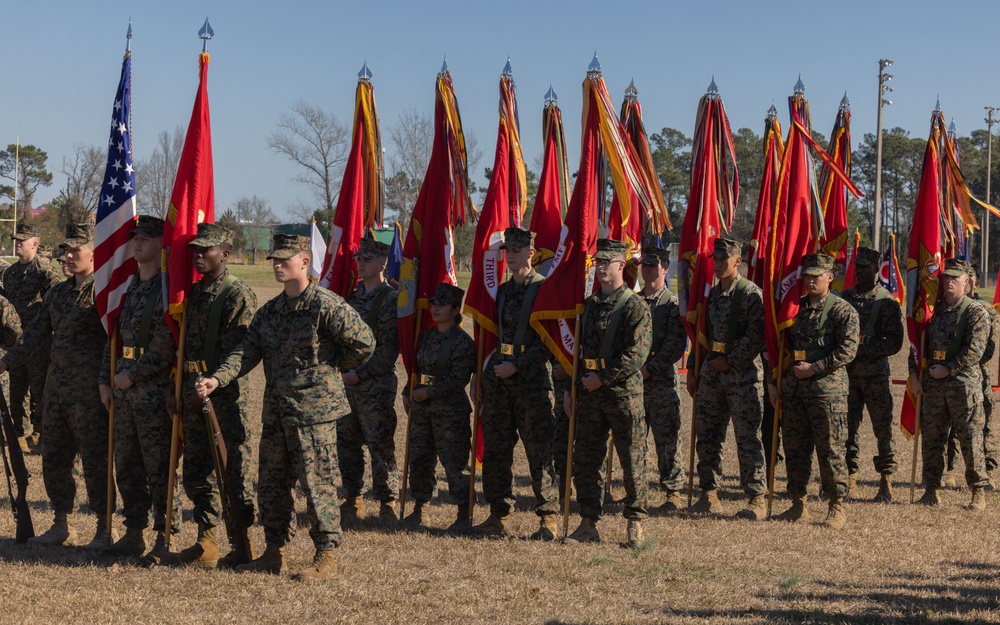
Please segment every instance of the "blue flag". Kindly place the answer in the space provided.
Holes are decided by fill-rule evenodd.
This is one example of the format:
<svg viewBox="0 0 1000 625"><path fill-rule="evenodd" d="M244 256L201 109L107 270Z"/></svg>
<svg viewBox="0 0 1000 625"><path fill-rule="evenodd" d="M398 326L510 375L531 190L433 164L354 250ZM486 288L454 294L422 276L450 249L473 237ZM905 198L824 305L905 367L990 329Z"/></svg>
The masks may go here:
<svg viewBox="0 0 1000 625"><path fill-rule="evenodd" d="M398 221L394 224L394 235L390 247L386 269L388 282L397 292L400 287L400 277L403 253L402 248L402 236L401 227Z"/></svg>

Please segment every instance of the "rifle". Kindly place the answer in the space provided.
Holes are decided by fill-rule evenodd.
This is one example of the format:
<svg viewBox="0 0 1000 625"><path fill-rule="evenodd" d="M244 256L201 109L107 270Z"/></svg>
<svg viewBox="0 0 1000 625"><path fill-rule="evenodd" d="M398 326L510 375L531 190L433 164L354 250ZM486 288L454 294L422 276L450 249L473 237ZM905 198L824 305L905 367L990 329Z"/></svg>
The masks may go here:
<svg viewBox="0 0 1000 625"><path fill-rule="evenodd" d="M6 400L0 391L0 420L3 424L0 428L0 455L2 455L12 510L16 525L15 543L20 544L25 543L35 535L26 495L30 475L25 465L24 458L13 423L11 414ZM16 481L18 494L15 498L11 481L12 475Z"/></svg>
<svg viewBox="0 0 1000 625"><path fill-rule="evenodd" d="M244 504L242 489L238 488L228 461L228 452L211 399L205 398L202 410L206 431L212 443L211 447L216 476L219 487L223 518L236 563L248 563L254 558L253 551L248 535L249 528L242 522L241 513Z"/></svg>

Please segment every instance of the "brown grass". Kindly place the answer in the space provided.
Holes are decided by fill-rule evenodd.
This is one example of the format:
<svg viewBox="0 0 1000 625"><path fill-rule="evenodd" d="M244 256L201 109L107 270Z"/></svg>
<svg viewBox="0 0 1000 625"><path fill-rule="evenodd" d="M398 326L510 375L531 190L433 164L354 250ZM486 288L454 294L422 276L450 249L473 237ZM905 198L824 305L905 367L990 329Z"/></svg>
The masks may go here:
<svg viewBox="0 0 1000 625"><path fill-rule="evenodd" d="M848 505L848 529L836 533L817 525L825 510L822 501L809 502L816 523L801 526L679 516L652 518L645 525L650 542L646 550L632 551L618 546L626 529L615 505L600 525L605 543L575 548L524 540L535 528L523 455L516 462L518 504L512 525L519 539L492 541L448 537L435 530L418 533L386 531L373 522L347 533L338 555L339 576L307 587L282 577L160 568L148 570L76 549L13 545L13 522L6 506L0 512L0 623L98 622L107 623L267 622L326 623L859 623L1000 622L1000 561L996 553L1000 501L990 492L987 513L978 515L962 510L969 492L947 491L938 511L907 504L911 445L900 437L896 503L882 506L866 502L875 494L878 479L868 461L861 471L861 501ZM37 455L28 462L34 476L29 494L38 533L50 525ZM724 501L730 514L739 510L735 452L730 438L726 451ZM304 528L288 550L292 570L310 562L313 547ZM454 507L436 502L431 508L431 526L444 529L453 519ZM258 369L251 383L253 415L259 414L263 379ZM95 516L80 514L81 540L94 532ZM875 442L865 421L862 456L870 459ZM181 547L193 542L195 529L189 521L175 544ZM262 303L278 291L263 281L258 291ZM903 375L904 362L898 357L892 365L897 376ZM689 426L690 402L684 399L685 431ZM256 548L262 548L262 530L254 528ZM488 512L479 505L475 519L482 520ZM778 499L775 510L782 511L788 502ZM402 458L402 427L396 441ZM653 490L653 505L663 498Z"/></svg>

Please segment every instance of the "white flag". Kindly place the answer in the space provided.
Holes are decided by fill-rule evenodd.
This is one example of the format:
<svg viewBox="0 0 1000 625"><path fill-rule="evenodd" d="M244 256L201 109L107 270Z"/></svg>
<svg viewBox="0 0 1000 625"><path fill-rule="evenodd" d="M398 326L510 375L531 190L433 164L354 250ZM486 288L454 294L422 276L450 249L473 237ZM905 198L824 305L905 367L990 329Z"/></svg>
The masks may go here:
<svg viewBox="0 0 1000 625"><path fill-rule="evenodd" d="M311 281L318 281L321 275L326 251L326 246L321 233L318 228L315 219L312 222L311 242L312 258L309 272Z"/></svg>

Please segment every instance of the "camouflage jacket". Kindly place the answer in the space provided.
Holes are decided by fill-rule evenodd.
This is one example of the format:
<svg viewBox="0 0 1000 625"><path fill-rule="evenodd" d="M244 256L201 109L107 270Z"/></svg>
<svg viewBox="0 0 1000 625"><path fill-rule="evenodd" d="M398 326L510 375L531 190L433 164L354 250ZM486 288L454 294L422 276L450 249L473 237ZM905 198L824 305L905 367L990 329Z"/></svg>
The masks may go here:
<svg viewBox="0 0 1000 625"><path fill-rule="evenodd" d="M12 304L5 297L0 296L0 349L9 349L15 345L22 333L22 329L20 320ZM6 377L3 384L6 385Z"/></svg>
<svg viewBox="0 0 1000 625"><path fill-rule="evenodd" d="M43 297L48 290L63 280L49 262L37 255L34 259L26 263L16 262L4 271L3 278L3 294L14 306L23 324L29 323L40 310Z"/></svg>
<svg viewBox="0 0 1000 625"><path fill-rule="evenodd" d="M617 394L637 394L642 392L643 382L639 370L648 358L652 340L650 310L639 295L632 292L622 309L619 323L613 340L611 353L601 369L596 372L605 388ZM607 295L601 290L587 298L583 317L580 359L596 359L601 357L600 350L611 313L621 297L629 297L631 289L627 285L623 285ZM578 381L587 373L582 366ZM583 382L578 382L580 389Z"/></svg>
<svg viewBox="0 0 1000 625"><path fill-rule="evenodd" d="M992 303L981 299L977 292L971 296L973 301L980 304L987 312L990 318L990 334L982 357L980 360L980 366L982 371L984 388L991 385L991 377L989 374L989 365L995 353L996 341L1000 333L1000 315Z"/></svg>
<svg viewBox="0 0 1000 625"><path fill-rule="evenodd" d="M543 389L552 389L550 363L551 353L538 336L537 332L528 322L523 339L524 352L511 356L504 356L498 347L484 368L490 375L483 375L485 384L506 383L520 388ZM504 302L504 310L497 312L502 318L503 336L499 337L499 343L513 344L517 330L522 304L528 289L528 282L537 274L533 269L522 284L518 284L513 278L500 285L497 294L498 306L502 295ZM509 378L502 380L493 375L493 367L505 361L511 361L519 371Z"/></svg>
<svg viewBox="0 0 1000 625"><path fill-rule="evenodd" d="M639 294L649 307L651 318L651 342L653 334L659 334L662 338L658 345L651 343L650 355L645 364L650 377L647 382L654 381L669 385L675 384L676 368L675 363L682 357L686 346L687 337L683 322L679 314L678 298L664 285L651 295ZM662 306L661 320L662 328L654 328L657 318L658 301L664 293L667 299Z"/></svg>
<svg viewBox="0 0 1000 625"><path fill-rule="evenodd" d="M812 363L815 371L810 380L827 388L842 386L846 393L847 383L846 367L855 358L859 341L859 320L857 312L848 302L831 293L817 302L810 302L809 297L803 297L800 302L800 308L794 323L788 331L790 348L793 352L792 363L797 360L794 352L811 349L819 329L822 313L828 297L836 298L827 316L827 328L829 332L830 349L828 354ZM790 366L785 376L795 376Z"/></svg>
<svg viewBox="0 0 1000 625"><path fill-rule="evenodd" d="M41 345L47 344L51 336L51 356L48 382L65 395L79 389L88 394L94 394L99 376L99 367L108 339L95 304L93 273L79 284L73 276L56 285L45 294L39 314L24 328L23 335L1 360L11 369L25 365Z"/></svg>
<svg viewBox="0 0 1000 625"><path fill-rule="evenodd" d="M875 302L882 298L872 336L859 338L858 355L848 367L848 373L852 376L885 376L890 374L889 357L899 352L903 345L904 331L900 304L882 287L877 285L867 292L861 292L856 285L844 291L841 297L856 309L859 319L859 327L862 333L868 324Z"/></svg>
<svg viewBox="0 0 1000 625"><path fill-rule="evenodd" d="M358 314L339 296L311 282L297 298L290 298L283 292L260 308L254 316L244 340L209 377L216 377L222 387L247 374L263 360L266 381L263 416L267 424L288 418L305 425L333 421L350 412L340 371L358 367L368 359L374 350L375 340L372 332Z"/></svg>
<svg viewBox="0 0 1000 625"><path fill-rule="evenodd" d="M475 342L462 327L456 325L452 329L457 334L451 347L448 365L442 375L437 374L437 363L443 347L448 340L449 332L439 332L436 327L432 327L423 332L416 355L418 373L434 376L433 384L427 385L420 384L418 378L414 388L427 388L428 400L417 403L422 411L427 411L431 414L468 414L472 409L466 389L476 366ZM409 385L404 390L404 395L409 396Z"/></svg>
<svg viewBox="0 0 1000 625"><path fill-rule="evenodd" d="M378 288L366 293L365 285L361 282L347 301L349 305L367 322L370 311L382 289L389 289L383 300L372 331L375 337L375 349L368 361L354 369L360 380L357 384L348 386L349 390L363 392L375 390L395 394L398 384L395 367L400 352L397 317L397 299L390 285L384 283Z"/></svg>
<svg viewBox="0 0 1000 625"><path fill-rule="evenodd" d="M764 314L762 294L760 288L748 280L741 299L739 321L732 346L726 346L727 352L726 360L730 368L722 377L730 381L754 382L760 379L759 356L764 347ZM721 283L715 284L710 291L707 304L707 319L709 348L714 343L725 344L729 330L729 321L733 298L739 280L734 280L728 289L723 290ZM699 376L711 370L707 363L709 354L702 353ZM691 371L695 370L695 356L693 348L689 353L687 367Z"/></svg>
<svg viewBox="0 0 1000 625"><path fill-rule="evenodd" d="M116 389L116 395L131 400L146 402L160 402L173 387L170 377L171 368L176 364L176 345L172 334L164 318L163 292L156 295L148 342L142 354L133 359L120 356L117 361L117 372L127 372L134 385L125 391ZM119 349L137 347L138 337L148 297L152 296L153 287L162 280L160 272L147 280L141 282L138 271L133 277L126 291L118 321L119 334L118 341ZM110 344L105 349L99 379L101 384L110 384Z"/></svg>
<svg viewBox="0 0 1000 625"><path fill-rule="evenodd" d="M242 279L236 278L228 290L222 308L216 343L216 366L223 361L239 346L246 334L257 306L256 295ZM186 311L187 329L185 343L185 360L198 362L205 359L205 348L207 339L209 320L214 302L229 274L227 269L218 278L209 284L204 277L192 287ZM199 373L185 371L185 386L192 387ZM208 367L213 367L213 363L206 363Z"/></svg>
<svg viewBox="0 0 1000 625"><path fill-rule="evenodd" d="M982 370L979 364L986 350L991 328L989 313L983 307L972 302L968 307L964 334L961 338L958 351L954 359L939 362L950 370L951 374L947 378L933 381L938 384L956 383L982 385ZM958 329L961 305L964 297L950 306L943 299L938 302L933 315L925 330L925 352L928 368L935 363L935 352L947 352ZM911 351L909 359L909 369L911 373L917 373L918 368ZM924 376L925 383L930 380L930 376Z"/></svg>

